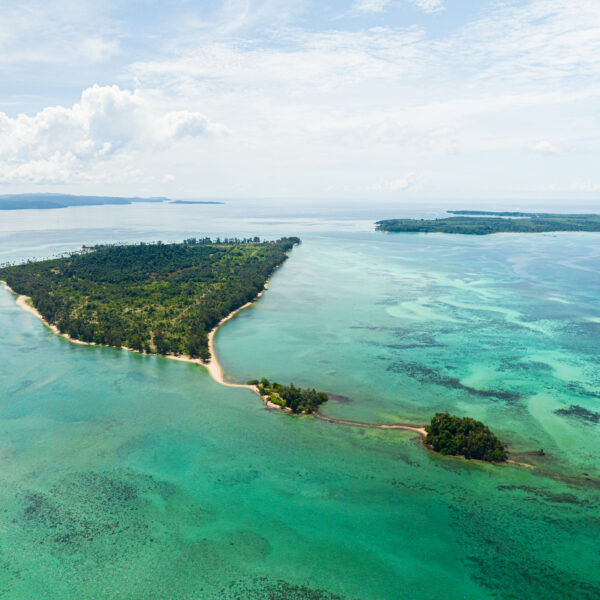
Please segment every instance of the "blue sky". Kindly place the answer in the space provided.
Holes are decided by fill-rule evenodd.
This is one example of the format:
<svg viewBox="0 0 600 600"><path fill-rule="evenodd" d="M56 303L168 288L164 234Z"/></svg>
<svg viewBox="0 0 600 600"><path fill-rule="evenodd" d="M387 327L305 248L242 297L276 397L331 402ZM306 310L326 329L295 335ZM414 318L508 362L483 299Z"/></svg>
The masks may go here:
<svg viewBox="0 0 600 600"><path fill-rule="evenodd" d="M204 197L262 196L277 197L427 198L596 199L600 191L600 0L361 0L329 3L304 0L154 1L3 1L0 19L0 193L40 191Z"/></svg>

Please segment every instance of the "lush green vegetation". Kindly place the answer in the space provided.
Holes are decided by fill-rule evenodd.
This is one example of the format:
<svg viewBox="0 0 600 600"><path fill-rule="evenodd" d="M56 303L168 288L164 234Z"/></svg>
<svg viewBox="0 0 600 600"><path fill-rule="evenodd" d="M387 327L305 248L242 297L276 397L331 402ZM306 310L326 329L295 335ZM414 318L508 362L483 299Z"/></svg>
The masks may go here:
<svg viewBox="0 0 600 600"><path fill-rule="evenodd" d="M469 211L448 211L459 216L436 219L394 219L378 221L375 226L378 231L393 232L429 232L477 235L484 235L503 232L519 232L530 233L572 231L600 232L600 215L586 214L561 214L539 213L503 212Z"/></svg>
<svg viewBox="0 0 600 600"><path fill-rule="evenodd" d="M262 242L256 237L242 240L236 239L215 240L190 238L183 243L165 244L159 242L148 244L95 246L64 257L0 268L0 277L18 293L30 296L34 305L46 320L74 338L79 340L161 354L183 354L204 359L209 357L207 334L223 317L256 297L275 268L283 262L298 238L285 238L272 242Z"/></svg>
<svg viewBox="0 0 600 600"><path fill-rule="evenodd" d="M162 202L169 199L163 197L143 198L92 196L79 196L67 194L51 193L33 193L29 194L18 194L0 195L0 210L44 209L49 209L64 208L70 206L86 206L110 204L115 204L119 205L128 204L139 202Z"/></svg>
<svg viewBox="0 0 600 600"><path fill-rule="evenodd" d="M314 389L303 389L295 387L293 383L288 386L273 382L263 378L260 382L257 380L248 381L248 385L257 385L260 395L278 406L290 408L295 413L312 413L316 411L319 406L328 400L328 395L322 392L318 392Z"/></svg>
<svg viewBox="0 0 600 600"><path fill-rule="evenodd" d="M553 213L537 213L514 211L491 211L469 210L449 210L448 213L456 215L485 216L517 217L548 217L561 216ZM592 215L575 215L578 216L594 216ZM561 215L566 216L568 215Z"/></svg>
<svg viewBox="0 0 600 600"><path fill-rule="evenodd" d="M507 461L507 454L501 442L483 423L467 417L461 418L451 415L447 413L437 413L432 419L430 425L425 428L427 435L423 443L430 445L436 451L446 455L462 455L468 459L478 459L486 461Z"/></svg>

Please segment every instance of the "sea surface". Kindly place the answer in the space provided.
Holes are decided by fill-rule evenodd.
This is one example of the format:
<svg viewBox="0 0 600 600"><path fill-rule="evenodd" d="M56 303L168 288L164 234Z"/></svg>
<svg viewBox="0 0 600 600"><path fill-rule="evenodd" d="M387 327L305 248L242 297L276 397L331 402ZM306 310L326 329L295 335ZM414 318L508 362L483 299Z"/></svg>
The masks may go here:
<svg viewBox="0 0 600 600"><path fill-rule="evenodd" d="M425 424L435 412L444 410L481 419L509 444L512 459L531 466L496 466L436 455L424 449L413 433L342 426L267 410L252 392L218 386L201 367L113 349L75 345L50 333L36 318L16 307L13 296L0 288L0 599L68 598L273 600L528 599L600 598L600 235L580 233L468 236L376 233L372 223L379 218L442 215L444 204L408 206L231 201L223 205L142 205L0 212L0 262L40 258L100 242L177 241L189 236L299 235L303 242L271 279L267 294L224 325L216 335L216 349L228 380L239 382L262 376L332 393L324 412L333 417L375 423Z"/></svg>

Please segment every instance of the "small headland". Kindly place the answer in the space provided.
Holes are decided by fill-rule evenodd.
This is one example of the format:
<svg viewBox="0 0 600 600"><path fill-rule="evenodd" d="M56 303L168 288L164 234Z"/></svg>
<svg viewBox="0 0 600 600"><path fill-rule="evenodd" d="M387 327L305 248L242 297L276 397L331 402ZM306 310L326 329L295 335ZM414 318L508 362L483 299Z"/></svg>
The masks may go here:
<svg viewBox="0 0 600 600"><path fill-rule="evenodd" d="M328 397L326 393L322 392L318 392L314 389L304 389L295 387L293 383L289 385L283 385L276 382L271 382L267 379L263 377L260 381L256 380L248 381L248 384L256 387L258 393L266 404L271 407L281 408L295 414L315 414L320 405L328 401Z"/></svg>

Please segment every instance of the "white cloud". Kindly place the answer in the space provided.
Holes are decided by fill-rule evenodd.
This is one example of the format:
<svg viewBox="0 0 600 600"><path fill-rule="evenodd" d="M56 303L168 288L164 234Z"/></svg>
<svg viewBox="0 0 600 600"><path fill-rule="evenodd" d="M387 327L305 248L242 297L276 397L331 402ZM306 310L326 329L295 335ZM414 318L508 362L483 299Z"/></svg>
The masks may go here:
<svg viewBox="0 0 600 600"><path fill-rule="evenodd" d="M541 154L547 156L555 155L561 153L561 149L548 140L538 140L527 145L527 149L534 153Z"/></svg>
<svg viewBox="0 0 600 600"><path fill-rule="evenodd" d="M21 63L64 63L99 62L116 54L119 50L119 45L114 36L116 25L106 14L106 3L92 2L85 0L29 0L25 2L3 2L0 18L0 64ZM105 35L98 36L98 32L105 30Z"/></svg>
<svg viewBox="0 0 600 600"><path fill-rule="evenodd" d="M361 13L373 13L384 12L391 0L358 0L354 6L354 11Z"/></svg>
<svg viewBox="0 0 600 600"><path fill-rule="evenodd" d="M600 74L600 13L597 0L574 0L567 2L560 0L536 0L520 5L502 2L488 15L463 27L459 35L446 41L445 52L454 52L456 60L455 65L461 64L470 69L477 69L476 78L481 81L487 80L496 84L503 80L508 85L525 85L531 87L538 84L555 85L559 82L581 78L581 83L589 82L590 78Z"/></svg>
<svg viewBox="0 0 600 600"><path fill-rule="evenodd" d="M415 184L417 179L414 173L410 173L403 177L385 180L381 180L375 187L376 191L394 192L411 189Z"/></svg>
<svg viewBox="0 0 600 600"><path fill-rule="evenodd" d="M0 115L0 181L29 179L35 181L88 176L95 164L111 180L123 173L127 160L149 180L149 172L159 184L172 173L182 195L196 190L200 176L205 193L235 194L241 184L248 195L286 190L309 195L336 188L371 193L380 175L389 176L378 184L381 191L434 189L441 194L486 193L500 195L508 190L541 189L549 175L534 154L555 155L552 163L564 191L572 181L594 179L600 148L597 136L600 87L600 13L597 0L501 0L481 3L472 11L442 0L352 0L350 28L346 29L349 13L335 19L336 7L289 0L225 0L219 3L176 3L168 14L147 1L148 17L138 24L130 11L83 0L56 0L56 20L41 0L33 0L6 10L0 21L0 68L15 80L3 79L10 96L2 105L8 115ZM75 105L38 110L51 103L21 87L21 73L37 74L46 94L58 93L46 82L65 79L65 95L99 80L119 82L138 91L91 95ZM228 133L203 115L228 125L233 130L198 160L204 137ZM424 164L435 175L415 187L414 178L394 177L400 164L403 173L421 172ZM423 19L416 9L431 13L447 9L448 21ZM10 107L27 104L29 117L15 116ZM158 19L163 19L160 35L150 36ZM386 26L369 27L376 17Z"/></svg>
<svg viewBox="0 0 600 600"><path fill-rule="evenodd" d="M161 112L155 108L150 98L140 91L121 90L118 86L94 86L83 91L80 101L69 108L59 106L46 108L32 116L21 114L12 118L0 112L0 182L56 182L89 176L88 170L98 163L126 151L136 151L149 146L163 148L184 137L210 136L224 132L224 127L212 124L203 114L186 110L182 111Z"/></svg>
<svg viewBox="0 0 600 600"><path fill-rule="evenodd" d="M430 13L438 12L444 9L445 0L410 0L414 5L425 12Z"/></svg>
<svg viewBox="0 0 600 600"><path fill-rule="evenodd" d="M301 181L315 190L329 188L333 181L345 186L342 171L352 171L352 189L372 190L378 173L393 173L397 164L418 173L423 160L431 161L431 169L453 183L441 193L463 193L477 180L488 194L499 160L512 165L511 176L493 182L500 194L511 186L542 184L544 173L526 172L528 158L521 150L549 154L573 147L591 149L596 142L580 142L597 124L593 107L600 96L600 21L596 0L576 0L568 4L552 0L534 0L524 5L513 2L494 3L474 21L457 27L437 40L423 27L375 27L370 29L311 31L295 28L278 30L269 44L260 39L211 40L174 46L169 54L130 65L132 75L141 87L163 89L197 103L221 121L232 125L240 169L248 179L271 185L267 173L275 168L291 179L294 188L297 166L307 155L315 158L305 171L314 175ZM382 190L414 185L414 180L401 177L380 182ZM421 3L421 8L444 8L444 2ZM474 156L481 168L474 177L471 166ZM257 168L245 167L256 159Z"/></svg>
<svg viewBox="0 0 600 600"><path fill-rule="evenodd" d="M212 124L205 116L197 112L186 110L169 112L162 119L162 135L164 139L178 140L186 136L195 137L206 135L211 135L228 134L229 130L225 127L221 125Z"/></svg>
<svg viewBox="0 0 600 600"><path fill-rule="evenodd" d="M570 188L571 191L582 192L600 192L600 183L594 183L591 181L578 181L571 185Z"/></svg>
<svg viewBox="0 0 600 600"><path fill-rule="evenodd" d="M85 56L92 62L100 62L112 57L120 52L119 43L115 40L107 40L96 37L83 40L82 49Z"/></svg>

